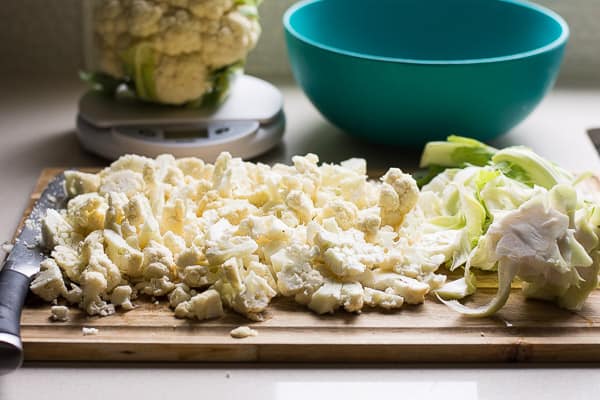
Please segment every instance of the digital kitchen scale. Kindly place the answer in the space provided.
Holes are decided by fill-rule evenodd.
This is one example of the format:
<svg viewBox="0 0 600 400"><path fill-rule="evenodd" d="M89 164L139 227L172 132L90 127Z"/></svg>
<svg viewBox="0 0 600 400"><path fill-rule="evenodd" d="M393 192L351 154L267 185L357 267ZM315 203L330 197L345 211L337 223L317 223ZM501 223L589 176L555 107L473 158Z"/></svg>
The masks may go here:
<svg viewBox="0 0 600 400"><path fill-rule="evenodd" d="M116 100L95 91L87 92L80 100L77 121L77 135L84 149L109 159L115 159L125 154L137 154L153 157L167 152L177 157L196 156L208 162L214 162L219 153L226 151L243 158L251 158L266 152L281 141L285 126L282 96L279 90L270 83L254 77L243 75L235 80L228 99L218 108L210 109L197 109L150 104L140 102L134 99L122 99Z"/></svg>

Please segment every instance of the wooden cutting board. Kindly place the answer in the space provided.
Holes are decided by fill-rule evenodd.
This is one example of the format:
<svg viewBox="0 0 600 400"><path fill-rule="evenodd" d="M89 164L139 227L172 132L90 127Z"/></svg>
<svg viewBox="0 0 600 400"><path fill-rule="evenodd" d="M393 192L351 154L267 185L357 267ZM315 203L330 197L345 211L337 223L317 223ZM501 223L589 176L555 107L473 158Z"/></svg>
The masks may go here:
<svg viewBox="0 0 600 400"><path fill-rule="evenodd" d="M422 305L405 307L395 312L368 311L358 315L342 312L321 317L287 299L276 299L270 307L265 322L253 323L233 313L214 321L192 321L176 319L167 304L136 301L138 308L103 318L88 317L78 310L71 309L69 322L50 322L50 307L31 296L23 312L21 323L26 360L129 361L280 362L585 362L600 361L600 290L594 291L581 312L569 312L540 301L525 301L516 288L508 304L493 318L475 319L463 317L430 298ZM232 339L228 332L239 325L249 325L259 332L259 336L243 339ZM32 204L52 177L61 170L48 169L43 171L31 199ZM483 301L493 293L493 279L484 277L479 281L489 288L478 291L478 300ZM82 327L96 327L100 332L93 336L83 336Z"/></svg>

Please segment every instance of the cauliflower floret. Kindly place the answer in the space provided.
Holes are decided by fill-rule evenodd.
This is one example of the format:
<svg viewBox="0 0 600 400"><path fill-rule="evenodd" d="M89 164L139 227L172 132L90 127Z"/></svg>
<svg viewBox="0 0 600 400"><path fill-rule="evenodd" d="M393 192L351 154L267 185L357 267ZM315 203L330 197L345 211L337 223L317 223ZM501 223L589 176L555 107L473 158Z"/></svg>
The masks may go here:
<svg viewBox="0 0 600 400"><path fill-rule="evenodd" d="M101 175L101 183L98 192L101 196L112 192L124 193L128 198L138 193L143 191L145 186L142 174L128 169L123 169Z"/></svg>
<svg viewBox="0 0 600 400"><path fill-rule="evenodd" d="M48 209L46 215L43 219L41 228L42 236L42 240L46 248L51 249L59 245L70 247L79 241L83 239L81 235L75 231L72 225L65 219L63 215L53 209Z"/></svg>
<svg viewBox="0 0 600 400"><path fill-rule="evenodd" d="M148 200L143 194L135 194L130 200L125 210L125 213L127 220L131 226L137 227L137 232L138 244L141 248L145 248L150 241L161 241L162 239L158 222L152 213L152 209Z"/></svg>
<svg viewBox="0 0 600 400"><path fill-rule="evenodd" d="M180 302L175 309L175 316L178 318L186 318L202 320L209 319L218 318L224 315L221 299L217 291L210 289L202 293L196 295L187 301Z"/></svg>
<svg viewBox="0 0 600 400"><path fill-rule="evenodd" d="M410 304L420 304L424 302L425 297L428 293L430 289L429 285L412 278L407 277L396 273L387 272L373 271L363 277L362 283L366 286L375 289L388 291L390 293L403 297L406 302Z"/></svg>
<svg viewBox="0 0 600 400"><path fill-rule="evenodd" d="M67 292L60 269L56 262L50 258L46 258L40 265L40 272L35 277L30 286L31 291L43 299L49 302L55 300L59 297L65 295Z"/></svg>
<svg viewBox="0 0 600 400"><path fill-rule="evenodd" d="M81 271L84 265L82 263L79 254L75 249L66 246L58 245L52 250L51 255L58 265L65 273L70 280L77 282L81 274Z"/></svg>
<svg viewBox="0 0 600 400"><path fill-rule="evenodd" d="M82 291L80 287L72 283L70 284L71 288L64 296L65 299L71 304L78 304L81 302L82 296Z"/></svg>
<svg viewBox="0 0 600 400"><path fill-rule="evenodd" d="M342 297L341 293L342 289L342 284L334 281L325 281L323 285L313 294L309 303L308 307L319 314L332 313L342 304Z"/></svg>
<svg viewBox="0 0 600 400"><path fill-rule="evenodd" d="M148 245L144 248L143 253L142 274L145 279L148 279L165 276L174 276L176 266L172 254L168 248L154 241L150 241ZM160 272L158 277L156 271L160 271Z"/></svg>
<svg viewBox="0 0 600 400"><path fill-rule="evenodd" d="M108 284L106 278L101 272L93 271L84 271L81 276L81 286L83 295L82 302L82 308L86 311L88 315L94 315L107 316L114 313L114 306L109 304L102 300L101 295L107 291Z"/></svg>
<svg viewBox="0 0 600 400"><path fill-rule="evenodd" d="M249 237L245 236L236 236L226 240L222 240L208 247L205 254L210 265L214 265L221 264L234 257L243 258L255 252L258 248L257 243Z"/></svg>
<svg viewBox="0 0 600 400"><path fill-rule="evenodd" d="M404 302L404 300L401 296L383 291L377 290L370 288L366 287L364 290L364 303L372 307L380 307L386 309L394 309L401 308Z"/></svg>
<svg viewBox="0 0 600 400"><path fill-rule="evenodd" d="M417 203L419 195L419 191L416 182L411 175L403 173L399 168L390 168L386 174L381 179L383 183L380 190L379 206L381 207L383 224L386 225L396 226L401 223L404 217Z"/></svg>
<svg viewBox="0 0 600 400"><path fill-rule="evenodd" d="M72 197L85 193L96 192L98 191L100 184L100 178L97 174L93 174L76 171L64 171L65 181L65 187L68 195Z"/></svg>
<svg viewBox="0 0 600 400"><path fill-rule="evenodd" d="M105 217L104 229L110 229L120 234L122 233L122 229L121 225L125 219L125 209L128 204L128 200L126 195L122 193L110 192L106 195L108 206Z"/></svg>
<svg viewBox="0 0 600 400"><path fill-rule="evenodd" d="M103 275L104 278L107 282L107 289L111 290L121 282L121 275L119 269L112 261L104 251L102 231L94 231L85 240L81 248L81 256L82 262L85 267L84 271L80 274L78 282L82 279L83 274L86 272L97 272Z"/></svg>
<svg viewBox="0 0 600 400"><path fill-rule="evenodd" d="M250 216L242 221L239 225L237 235L251 237L257 244L265 244L273 241L282 242L287 242L292 234L291 229L277 217L269 215L270 216Z"/></svg>
<svg viewBox="0 0 600 400"><path fill-rule="evenodd" d="M169 104L182 104L200 97L211 89L212 85L209 71L204 64L204 59L202 55L197 53L191 54L184 54L176 56L165 56L161 58L154 75L157 97L161 102ZM170 49L172 53L176 49Z"/></svg>
<svg viewBox="0 0 600 400"><path fill-rule="evenodd" d="M120 306L124 310L131 310L135 307L131 302L132 288L127 285L122 285L114 288L110 296L111 303L115 306Z"/></svg>
<svg viewBox="0 0 600 400"><path fill-rule="evenodd" d="M322 218L328 218L333 217L341 229L346 230L354 226L356 223L358 213L358 209L352 202L341 200L333 200L324 207L322 213Z"/></svg>
<svg viewBox="0 0 600 400"><path fill-rule="evenodd" d="M174 289L170 292L169 297L169 301L170 307L174 309L181 303L189 301L191 299L190 288L186 284L182 283L176 284Z"/></svg>
<svg viewBox="0 0 600 400"><path fill-rule="evenodd" d="M341 292L341 296L342 304L345 310L349 312L360 312L362 309L364 301L363 298L363 289L361 284L356 282L351 283L344 283Z"/></svg>
<svg viewBox="0 0 600 400"><path fill-rule="evenodd" d="M185 220L186 210L184 201L181 199L175 199L174 201L167 204L163 207L162 214L162 219L160 227L161 231L165 233L169 231L176 235L183 235L185 227Z"/></svg>
<svg viewBox="0 0 600 400"><path fill-rule="evenodd" d="M186 244L185 240L171 231L167 231L162 238L163 245L169 249L173 255L175 259L186 250Z"/></svg>
<svg viewBox="0 0 600 400"><path fill-rule="evenodd" d="M295 296L295 300L302 304L309 304L312 295L324 284L324 279L320 272L312 267L319 250L313 247L306 246L292 245L292 246L282 249L271 257L272 265L277 277L277 287L280 293L285 296Z"/></svg>
<svg viewBox="0 0 600 400"><path fill-rule="evenodd" d="M180 275L183 282L190 287L195 288L199 288L207 286L212 284L217 281L217 276L215 273L211 272L208 266L198 265L190 265L183 268L183 269Z"/></svg>
<svg viewBox="0 0 600 400"><path fill-rule="evenodd" d="M285 201L286 205L295 212L298 216L300 221L304 223L308 223L312 219L314 212L314 206L310 198L303 192L299 190L293 190L288 193Z"/></svg>
<svg viewBox="0 0 600 400"><path fill-rule="evenodd" d="M75 231L84 235L96 230L103 229L105 221L105 216L108 206L104 198L95 193L87 193L85 194L79 195L68 202L67 209L67 218L71 223Z"/></svg>
<svg viewBox="0 0 600 400"><path fill-rule="evenodd" d="M218 291L226 305L238 312L252 318L261 318L257 315L264 311L272 299L277 293L264 278L258 275L253 271L245 272L245 276L241 276L242 268L234 257L224 263L219 271L220 273L220 278L214 285L214 289Z"/></svg>
<svg viewBox="0 0 600 400"><path fill-rule="evenodd" d="M120 236L113 231L107 229L103 231L104 240L106 247L106 253L109 257L117 266L121 272L132 278L141 276L143 259L143 253L132 247Z"/></svg>
<svg viewBox="0 0 600 400"><path fill-rule="evenodd" d="M152 278L148 281L144 281L136 284L135 289L144 294L151 296L158 297L163 296L168 294L175 289L175 284L171 282L168 276L163 276L159 278Z"/></svg>

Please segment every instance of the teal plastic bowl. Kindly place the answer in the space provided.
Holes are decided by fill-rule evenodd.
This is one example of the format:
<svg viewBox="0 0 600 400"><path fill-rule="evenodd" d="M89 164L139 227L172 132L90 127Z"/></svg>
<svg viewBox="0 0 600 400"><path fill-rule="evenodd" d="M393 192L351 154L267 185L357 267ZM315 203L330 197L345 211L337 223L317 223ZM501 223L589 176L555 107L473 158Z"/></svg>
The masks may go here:
<svg viewBox="0 0 600 400"><path fill-rule="evenodd" d="M389 144L418 145L454 134L489 140L511 129L532 111L552 86L558 74L569 32L567 23L556 13L535 4L513 0L327 0L306 0L295 4L283 15L289 57L295 78L315 107L332 123L348 133L370 141Z"/></svg>

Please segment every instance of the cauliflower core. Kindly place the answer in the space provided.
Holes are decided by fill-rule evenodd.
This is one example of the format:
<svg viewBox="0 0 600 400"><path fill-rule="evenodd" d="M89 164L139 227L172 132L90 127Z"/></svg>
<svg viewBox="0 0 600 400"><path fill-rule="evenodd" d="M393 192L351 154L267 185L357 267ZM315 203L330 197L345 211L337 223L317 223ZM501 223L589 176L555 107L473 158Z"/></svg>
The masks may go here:
<svg viewBox="0 0 600 400"><path fill-rule="evenodd" d="M319 314L332 313L339 309L359 313L365 306L389 309L422 302L430 289L445 278L432 279L432 271L420 271L407 255L411 245L398 234L406 214L415 206L419 193L413 178L393 168L379 181L367 180L365 160L352 159L339 164L319 164L316 155L295 156L291 166L279 164L271 166L246 162L222 152L213 166L195 158L176 159L167 154L153 159L131 155L124 156L98 174L68 173L66 187L71 197L66 211L49 211L45 221L45 241L52 253L30 288L47 302L63 297L92 315L107 316L117 311L134 309L137 294L159 299L165 296L177 317L202 320L222 317L225 307L258 322L273 298L279 295L291 298Z"/></svg>
<svg viewBox="0 0 600 400"><path fill-rule="evenodd" d="M98 54L98 64L101 72L123 81L133 81L137 96L143 100L179 105L200 99L206 94L219 89L220 79L227 76L223 73L229 67L243 62L249 52L257 43L261 30L258 20L257 1L223 0L98 0L94 12L93 24Z"/></svg>

